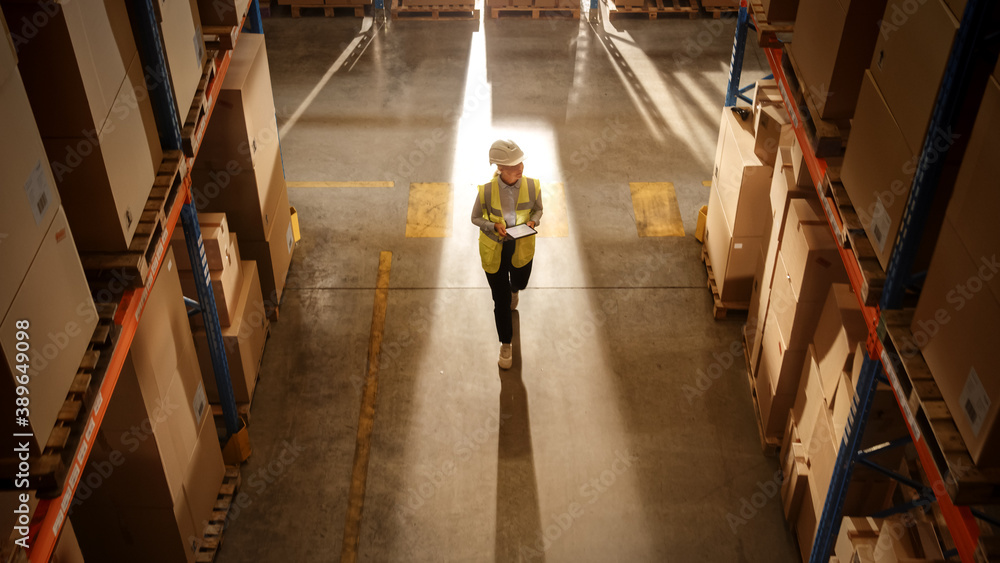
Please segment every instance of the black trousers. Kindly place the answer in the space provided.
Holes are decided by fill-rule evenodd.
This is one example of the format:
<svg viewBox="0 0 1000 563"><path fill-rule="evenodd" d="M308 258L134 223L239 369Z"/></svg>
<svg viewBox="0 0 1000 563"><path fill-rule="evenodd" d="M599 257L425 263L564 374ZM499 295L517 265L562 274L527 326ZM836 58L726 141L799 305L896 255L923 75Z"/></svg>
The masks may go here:
<svg viewBox="0 0 1000 563"><path fill-rule="evenodd" d="M495 274L486 273L491 290L494 303L494 315L498 335L500 343L511 343L512 337L511 292L518 292L526 287L531 273L532 261L520 268L512 267L512 257L515 250L515 241L504 241L502 250L500 267Z"/></svg>

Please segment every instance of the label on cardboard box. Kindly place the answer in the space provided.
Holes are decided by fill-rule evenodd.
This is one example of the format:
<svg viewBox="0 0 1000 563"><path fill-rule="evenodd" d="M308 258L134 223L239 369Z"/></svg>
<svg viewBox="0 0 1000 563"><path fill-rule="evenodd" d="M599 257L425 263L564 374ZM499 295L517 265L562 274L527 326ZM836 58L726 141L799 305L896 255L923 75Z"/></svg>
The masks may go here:
<svg viewBox="0 0 1000 563"><path fill-rule="evenodd" d="M967 379L959 400L968 419L975 435L978 436L982 428L985 419L991 405L991 402L975 369L976 368L972 368Z"/></svg>
<svg viewBox="0 0 1000 563"><path fill-rule="evenodd" d="M288 251L290 254L294 245L294 234L293 229L291 223L290 223L287 229L286 236L286 240Z"/></svg>
<svg viewBox="0 0 1000 563"><path fill-rule="evenodd" d="M878 248L880 253L884 253L891 223L891 219L880 197L876 202L871 221L872 225L872 233L875 238L875 242Z"/></svg>
<svg viewBox="0 0 1000 563"><path fill-rule="evenodd" d="M45 216L52 198L51 193L51 188L49 185L40 160L38 160L28 177L24 185L24 189L28 197L36 224L39 225Z"/></svg>

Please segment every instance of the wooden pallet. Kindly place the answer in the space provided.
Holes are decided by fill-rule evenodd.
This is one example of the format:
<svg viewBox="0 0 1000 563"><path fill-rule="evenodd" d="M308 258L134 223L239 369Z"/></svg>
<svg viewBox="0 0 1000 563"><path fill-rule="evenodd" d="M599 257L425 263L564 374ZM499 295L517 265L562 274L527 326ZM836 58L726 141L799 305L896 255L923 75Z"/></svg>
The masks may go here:
<svg viewBox="0 0 1000 563"><path fill-rule="evenodd" d="M686 16L692 19L697 18L699 14L699 9L695 0L645 0L643 7L633 7L619 6L608 2L609 18L613 19L635 17L652 20L660 16Z"/></svg>
<svg viewBox="0 0 1000 563"><path fill-rule="evenodd" d="M709 0L701 0L701 5L705 12L712 15L714 19L720 19L724 13L738 13L739 10L739 6L723 5L718 5L714 4Z"/></svg>
<svg viewBox="0 0 1000 563"><path fill-rule="evenodd" d="M850 199L846 189L840 181L840 167L830 164L823 182L822 204L839 243L846 249L850 249L859 265L862 276L862 299L866 305L877 306L881 298L886 276L876 253L865 231L862 223Z"/></svg>
<svg viewBox="0 0 1000 563"><path fill-rule="evenodd" d="M794 28L794 22L769 22L766 18L762 3L758 0L751 0L749 8L752 12L757 25L757 31L759 46L766 48L780 48L786 43L791 41Z"/></svg>
<svg viewBox="0 0 1000 563"><path fill-rule="evenodd" d="M785 103L794 103L799 109L799 113L804 121L804 127L813 149L818 158L841 157L844 153L850 131L850 120L831 121L825 120L820 117L818 100L826 93L815 91L799 78L802 74L789 48L785 48L783 52L782 63L789 85L793 91L786 93L793 98Z"/></svg>
<svg viewBox="0 0 1000 563"><path fill-rule="evenodd" d="M98 323L73 381L70 386L54 427L40 456L32 460L29 472L29 489L36 489L36 497L44 499L56 498L61 494L72 458L82 435L91 403L103 380L107 365L117 343L119 333L114 322L117 304L97 304ZM17 458L0 458L0 474L14 476L18 463ZM13 481L0 480L0 488L14 490Z"/></svg>
<svg viewBox="0 0 1000 563"><path fill-rule="evenodd" d="M721 294L717 285L715 276L707 250L702 244L701 260L705 264L708 278L707 285L713 296L713 317L717 320L722 320L726 318L729 311L741 311L746 312L749 308L749 302L724 302L721 298Z"/></svg>
<svg viewBox="0 0 1000 563"><path fill-rule="evenodd" d="M302 4L291 4L292 18L300 18L302 9L311 10L322 10L325 17L336 17L338 9L342 16L349 15L356 17L365 17L365 5L324 5Z"/></svg>
<svg viewBox="0 0 1000 563"><path fill-rule="evenodd" d="M534 19L580 19L580 8L556 7L509 6L504 7L490 7L490 14L491 18L496 19L503 17L522 17Z"/></svg>
<svg viewBox="0 0 1000 563"><path fill-rule="evenodd" d="M203 72L197 88L195 97L181 131L183 153L188 157L195 157L204 135L207 124L207 114L213 103L208 89L217 75L216 58L218 51L209 50Z"/></svg>
<svg viewBox="0 0 1000 563"><path fill-rule="evenodd" d="M185 161L180 151L168 151L164 155L128 251L116 253L94 252L84 252L79 255L91 286L104 286L104 289L121 288L113 293L120 296L125 289L144 287L148 281L153 267L165 251L169 242L165 238L168 218L175 206L180 204L178 196L187 171Z"/></svg>
<svg viewBox="0 0 1000 563"><path fill-rule="evenodd" d="M760 407L753 374L751 370L750 352L745 331L742 333L742 340L748 384L758 431L758 435L762 451L766 455L772 457L776 456L781 446L782 439L769 438L765 434Z"/></svg>
<svg viewBox="0 0 1000 563"><path fill-rule="evenodd" d="M956 504L1000 504L1000 468L980 469L976 467L937 384L917 347L910 326L913 316L913 309L882 311L882 326L896 352L888 357L894 363L896 357L901 365L893 363L892 370L897 377L898 386L893 382L898 397L905 401L903 405L904 414L925 438L946 485L949 495Z"/></svg>
<svg viewBox="0 0 1000 563"><path fill-rule="evenodd" d="M225 476L214 506L211 517L204 529L195 554L195 563L213 563L216 559L217 555L223 544L228 514L241 484L241 477L239 467L234 465L230 465L225 467Z"/></svg>
<svg viewBox="0 0 1000 563"><path fill-rule="evenodd" d="M405 19L421 21L460 20L480 20L480 10L475 8L475 2L469 2L465 4L447 5L412 5L400 6L398 2L394 2L391 9L391 19Z"/></svg>

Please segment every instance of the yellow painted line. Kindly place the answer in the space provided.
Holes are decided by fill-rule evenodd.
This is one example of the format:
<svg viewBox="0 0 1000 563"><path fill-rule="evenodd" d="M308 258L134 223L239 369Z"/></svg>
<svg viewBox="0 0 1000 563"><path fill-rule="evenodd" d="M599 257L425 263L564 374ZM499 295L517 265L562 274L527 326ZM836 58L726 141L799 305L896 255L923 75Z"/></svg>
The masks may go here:
<svg viewBox="0 0 1000 563"><path fill-rule="evenodd" d="M366 489L367 473L370 457L378 384L380 350L384 332L392 254L388 251L381 251L379 258L379 262L368 353L367 370L362 397L349 499L341 558L341 563L353 563L357 561L361 519Z"/></svg>
<svg viewBox="0 0 1000 563"><path fill-rule="evenodd" d="M669 182L641 183L629 183L631 193L638 236L647 237L685 236L683 224L673 184Z"/></svg>
<svg viewBox="0 0 1000 563"><path fill-rule="evenodd" d="M405 236L409 238L442 238L451 236L453 190L450 183L411 183L410 185Z"/></svg>
<svg viewBox="0 0 1000 563"><path fill-rule="evenodd" d="M568 237L569 232L567 207L564 186L562 182L541 182L543 213L537 236L547 238Z"/></svg>
<svg viewBox="0 0 1000 563"><path fill-rule="evenodd" d="M394 181L360 181L352 182L330 181L325 182L320 181L318 182L286 182L287 187L292 188L390 188L394 187Z"/></svg>
<svg viewBox="0 0 1000 563"><path fill-rule="evenodd" d="M711 187L712 185L712 181L710 180L705 180L707 181L703 181L702 183L704 187Z"/></svg>

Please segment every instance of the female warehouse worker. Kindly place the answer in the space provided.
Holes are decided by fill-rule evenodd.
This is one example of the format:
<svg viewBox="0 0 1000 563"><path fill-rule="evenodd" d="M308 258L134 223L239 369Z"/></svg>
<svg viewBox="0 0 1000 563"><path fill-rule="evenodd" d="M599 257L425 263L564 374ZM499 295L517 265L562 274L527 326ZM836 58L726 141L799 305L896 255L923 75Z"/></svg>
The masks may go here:
<svg viewBox="0 0 1000 563"><path fill-rule="evenodd" d="M513 240L507 233L507 228L523 224L535 229L543 213L542 198L539 181L522 176L524 153L512 140L496 140L489 150L490 163L497 165L497 171L491 182L478 186L478 193L471 220L480 229L479 244L481 259L493 297L496 328L501 345L498 364L503 370L512 366L512 310L517 308L518 292L526 287L530 275L535 242L534 235Z"/></svg>

